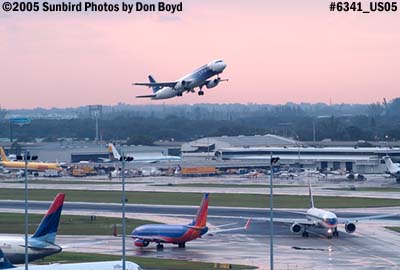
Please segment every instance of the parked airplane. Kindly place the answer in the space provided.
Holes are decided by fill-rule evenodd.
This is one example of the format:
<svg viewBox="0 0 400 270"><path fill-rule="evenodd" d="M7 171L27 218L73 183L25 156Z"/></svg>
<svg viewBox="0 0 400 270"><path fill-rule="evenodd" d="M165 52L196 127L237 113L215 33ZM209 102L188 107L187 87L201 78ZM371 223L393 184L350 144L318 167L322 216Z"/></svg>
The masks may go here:
<svg viewBox="0 0 400 270"><path fill-rule="evenodd" d="M59 253L62 249L59 245L55 244L56 235L64 201L65 194L59 192L56 196L46 214L34 234L28 238L28 245L29 261L33 261L53 254ZM24 263L25 253L25 241L24 237L4 236L0 236L0 247L11 262L17 264Z"/></svg>
<svg viewBox="0 0 400 270"><path fill-rule="evenodd" d="M354 233L356 229L355 223L361 221L384 218L389 217L395 216L398 214L391 214L368 216L363 217L345 218L338 218L335 213L314 207L314 202L312 192L311 183L309 180L309 190L310 204L311 208L305 213L306 219L302 219L287 221L279 221L277 222L291 223L290 230L294 233L302 233L303 237L309 237L308 228L312 227L319 228L323 228L327 229L327 238L331 240L333 236L339 237L338 225L344 225L345 231L348 233Z"/></svg>
<svg viewBox="0 0 400 270"><path fill-rule="evenodd" d="M139 155L135 155L133 154L129 153L124 155L127 157L132 157L134 162L150 163L154 163L162 161L179 161L182 159L181 158L177 156L173 156L158 154ZM112 143L108 143L108 149L112 157L111 160L120 160L121 156L120 154Z"/></svg>
<svg viewBox="0 0 400 270"><path fill-rule="evenodd" d="M148 76L150 83L134 83L134 85L147 86L153 89L153 95L135 96L138 98L149 98L154 100L171 98L177 96L181 96L185 92L195 92L194 88L199 87L198 95L200 96L204 95L204 91L202 89L204 86L208 89L216 87L219 83L223 81L227 81L227 79L221 79L219 76L227 66L223 60L214 60L209 63L200 67L189 74L181 78L176 81L170 82L165 82L157 83L151 75ZM214 76L217 76L217 78L209 79Z"/></svg>
<svg viewBox="0 0 400 270"><path fill-rule="evenodd" d="M163 243L169 243L177 245L181 248L185 248L185 243L196 239L208 234L212 235L218 233L238 230L247 229L250 223L250 218L247 222L245 226L225 229L218 229L209 231L209 229L206 225L208 212L209 195L207 192L203 197L200 207L194 220L189 225L177 225L151 224L143 225L138 227L133 230L130 237L135 239L134 245L140 247L147 247L151 241L157 243L157 249L163 249ZM219 228L228 226L233 224L220 225Z"/></svg>
<svg viewBox="0 0 400 270"><path fill-rule="evenodd" d="M41 162L29 161L27 165L27 169L30 171L41 171L52 170L61 171L63 170L59 163L49 163ZM12 161L7 158L7 156L4 151L3 147L0 146L0 151L1 159L0 165L9 170L24 170L25 168L25 162L23 161Z"/></svg>
<svg viewBox="0 0 400 270"><path fill-rule="evenodd" d="M384 158L383 156L384 161L389 173L394 177L395 177L397 182L400 182L400 164L398 163L393 163L390 157L389 156L385 156Z"/></svg>
<svg viewBox="0 0 400 270"><path fill-rule="evenodd" d="M123 267L122 261L105 261L103 262L96 262L80 263L62 264L40 265L29 265L29 269L38 270L56 270L54 269L61 270L109 270L122 269ZM25 270L25 266L21 267L17 267L12 264L7 257L3 253L0 248L0 269ZM126 261L126 270L141 270L140 266L130 261Z"/></svg>

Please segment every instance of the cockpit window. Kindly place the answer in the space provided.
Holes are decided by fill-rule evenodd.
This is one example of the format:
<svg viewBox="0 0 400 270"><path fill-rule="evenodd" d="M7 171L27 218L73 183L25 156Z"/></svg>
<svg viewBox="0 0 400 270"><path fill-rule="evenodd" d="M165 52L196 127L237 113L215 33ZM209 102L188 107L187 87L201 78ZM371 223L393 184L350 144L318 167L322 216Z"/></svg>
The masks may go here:
<svg viewBox="0 0 400 270"><path fill-rule="evenodd" d="M325 222L331 225L332 225L336 224L337 220L336 218L325 218Z"/></svg>

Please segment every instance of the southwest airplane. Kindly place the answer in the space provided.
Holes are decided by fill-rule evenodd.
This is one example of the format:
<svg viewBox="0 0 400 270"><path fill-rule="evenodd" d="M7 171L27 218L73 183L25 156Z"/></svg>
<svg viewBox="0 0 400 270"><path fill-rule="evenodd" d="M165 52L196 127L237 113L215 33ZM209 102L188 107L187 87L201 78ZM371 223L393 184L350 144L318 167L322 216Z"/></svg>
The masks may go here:
<svg viewBox="0 0 400 270"><path fill-rule="evenodd" d="M168 99L177 96L182 96L184 92L195 92L194 88L199 87L198 95L200 96L204 95L204 91L202 89L204 86L208 89L216 87L221 81L227 81L227 79L221 79L219 76L227 66L223 60L214 60L209 63L200 67L189 74L181 78L176 81L170 82L163 82L159 83L155 81L151 75L148 76L150 83L134 83L134 85L145 86L151 87L153 90L153 94L151 95L135 96L138 98L149 98L155 100L164 99ZM210 78L217 75L217 78L212 79Z"/></svg>
<svg viewBox="0 0 400 270"><path fill-rule="evenodd" d="M52 170L61 171L63 170L60 165L61 164L55 163L33 162L28 161L27 166L27 170L32 171L41 171ZM4 151L3 147L0 146L0 153L2 161L1 160L0 165L9 170L24 170L25 168L25 162L23 161L10 161Z"/></svg>
<svg viewBox="0 0 400 270"><path fill-rule="evenodd" d="M200 207L194 220L189 225L176 225L154 224L143 225L134 229L130 236L131 238L135 239L134 245L140 247L147 247L151 241L157 243L157 249L159 250L163 249L163 243L169 243L177 245L180 248L185 248L185 243L201 237L207 234L213 234L223 232L246 229L250 226L250 218L244 227L224 229L209 231L209 229L206 225L208 212L209 195L207 192L203 197ZM224 227L232 224L225 224L218 227Z"/></svg>
<svg viewBox="0 0 400 270"><path fill-rule="evenodd" d="M65 195L66 194L58 193L34 234L28 238L28 257L30 262L53 254L58 253L63 249L55 243L56 235L64 201ZM17 264L24 263L25 253L25 241L24 237L0 236L0 247L11 262Z"/></svg>
<svg viewBox="0 0 400 270"><path fill-rule="evenodd" d="M29 265L29 269L38 270L56 270L54 269L61 270L110 270L123 269L122 261L106 261L102 262L77 263L68 264L64 264L42 265ZM13 265L3 253L0 248L0 269L25 270L25 266L21 267L17 267ZM140 266L130 261L126 261L126 270L141 270Z"/></svg>
<svg viewBox="0 0 400 270"><path fill-rule="evenodd" d="M180 161L181 159L182 158L176 156L162 155L144 155L146 156L140 155L134 155L129 153L124 156L128 157L132 157L133 158L132 162L153 163L159 162L162 161ZM112 143L108 143L108 150L110 154L111 158L111 160L118 160L122 159L120 154Z"/></svg>
<svg viewBox="0 0 400 270"><path fill-rule="evenodd" d="M400 164L398 163L393 163L390 157L388 156L384 156L386 157L383 157L386 166L390 174L391 175L396 178L396 181L399 182L400 182Z"/></svg>
<svg viewBox="0 0 400 270"><path fill-rule="evenodd" d="M339 233L337 229L338 225L344 225L345 231L348 233L354 233L356 229L355 223L364 220L369 220L382 218L394 216L398 214L389 214L381 215L369 216L354 218L338 218L335 213L321 209L316 208L315 209L310 180L309 183L309 193L311 208L305 213L306 219L296 220L289 222L292 223L290 228L291 232L296 233L302 233L302 237L309 237L308 231L308 227L323 228L327 230L327 238L332 240L332 236L339 237Z"/></svg>

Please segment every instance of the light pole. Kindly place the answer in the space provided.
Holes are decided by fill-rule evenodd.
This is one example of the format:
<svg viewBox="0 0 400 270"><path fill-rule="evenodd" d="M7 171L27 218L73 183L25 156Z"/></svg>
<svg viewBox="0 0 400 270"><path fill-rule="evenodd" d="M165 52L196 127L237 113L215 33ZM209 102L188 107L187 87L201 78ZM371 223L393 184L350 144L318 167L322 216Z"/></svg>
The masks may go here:
<svg viewBox="0 0 400 270"><path fill-rule="evenodd" d="M125 162L128 161L132 161L134 157L125 157L125 156L124 152L120 153L122 154L120 160L122 164L122 194L121 198L122 204L122 270L126 270L126 216L126 204L125 183Z"/></svg>
<svg viewBox="0 0 400 270"><path fill-rule="evenodd" d="M122 227L123 231L122 236L122 262L123 270L126 270L126 243L125 239L126 235L126 221L125 214L126 209L125 205L126 201L125 190L125 155L123 151L122 153Z"/></svg>
<svg viewBox="0 0 400 270"><path fill-rule="evenodd" d="M28 225L28 181L27 174L29 150L26 150L24 155L25 169L24 174L25 178L24 185L24 201L25 208L24 212L25 240L25 270L28 270L29 257L28 252L28 232L29 234Z"/></svg>
<svg viewBox="0 0 400 270"><path fill-rule="evenodd" d="M274 265L273 258L274 258L273 251L273 238L274 234L273 219L273 165L279 161L279 157L273 157L272 151L270 154L270 270L272 270L274 269Z"/></svg>
<svg viewBox="0 0 400 270"><path fill-rule="evenodd" d="M316 142L316 122L315 124L316 119L314 117L313 120L313 142Z"/></svg>
<svg viewBox="0 0 400 270"><path fill-rule="evenodd" d="M39 157L35 156L30 156L29 152L30 151L26 150L23 157L21 155L17 155L17 160L23 160L24 162L24 192L24 216L25 242L25 256L24 254L25 262L25 270L28 270L29 257L28 250L28 236L29 232L28 223L28 160L35 160Z"/></svg>

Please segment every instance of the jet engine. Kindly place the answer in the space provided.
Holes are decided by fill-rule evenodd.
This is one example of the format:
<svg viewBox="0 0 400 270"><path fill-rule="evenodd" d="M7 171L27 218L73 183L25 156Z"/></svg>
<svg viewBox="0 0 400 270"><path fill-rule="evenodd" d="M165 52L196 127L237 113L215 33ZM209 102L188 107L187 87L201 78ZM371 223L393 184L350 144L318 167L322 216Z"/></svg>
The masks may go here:
<svg viewBox="0 0 400 270"><path fill-rule="evenodd" d="M174 88L175 88L175 90L179 91L186 90L190 90L189 84L191 83L189 82L185 82L187 81L184 80L180 81L176 84Z"/></svg>
<svg viewBox="0 0 400 270"><path fill-rule="evenodd" d="M210 81L206 84L206 86L208 89L216 87L218 85L220 81L219 79L215 79Z"/></svg>
<svg viewBox="0 0 400 270"><path fill-rule="evenodd" d="M345 224L345 230L347 233L351 233L355 232L356 228L356 225L353 223L349 222Z"/></svg>
<svg viewBox="0 0 400 270"><path fill-rule="evenodd" d="M291 232L296 233L300 233L302 228L302 227L301 225L297 223L293 223L290 228Z"/></svg>
<svg viewBox="0 0 400 270"><path fill-rule="evenodd" d="M134 245L138 247L145 247L149 245L149 241L140 239L136 239L134 242Z"/></svg>

